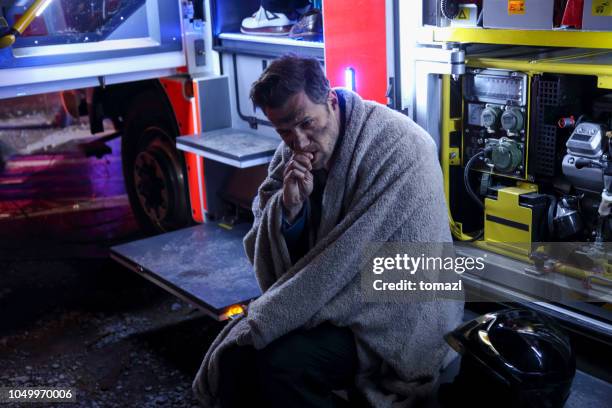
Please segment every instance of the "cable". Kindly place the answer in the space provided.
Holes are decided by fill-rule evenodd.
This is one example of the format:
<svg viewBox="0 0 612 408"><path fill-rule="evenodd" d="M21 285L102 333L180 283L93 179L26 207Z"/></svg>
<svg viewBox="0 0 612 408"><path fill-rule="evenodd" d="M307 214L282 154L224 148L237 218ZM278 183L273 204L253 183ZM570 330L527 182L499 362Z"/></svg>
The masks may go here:
<svg viewBox="0 0 612 408"><path fill-rule="evenodd" d="M468 194L473 201L476 202L481 209L484 209L484 205L480 198L476 195L471 187L469 180L469 172L471 168L476 161L484 156L484 150L480 151L469 159L465 167L464 174L464 182L466 190Z"/></svg>
<svg viewBox="0 0 612 408"><path fill-rule="evenodd" d="M240 97L238 81L237 57L237 53L233 53L232 56L234 78L234 86L236 97L237 112L240 118L244 121L248 123L251 128L256 129L258 124L260 124L271 127L275 127L270 121L261 119L255 116L249 116L242 113L240 105Z"/></svg>
<svg viewBox="0 0 612 408"><path fill-rule="evenodd" d="M474 192L471 187L469 180L469 172L476 161L482 158L485 154L485 150L481 150L470 158L466 164L464 172L464 182L466 190L468 194L478 205L484 211L484 204ZM474 236L467 240L462 241L465 242L473 242L479 240L483 237L484 233L484 229L480 229Z"/></svg>
<svg viewBox="0 0 612 408"><path fill-rule="evenodd" d="M484 231L482 228L480 231L479 229L476 235L475 235L471 238L467 240L461 241L464 242L474 242L480 240L484 235Z"/></svg>

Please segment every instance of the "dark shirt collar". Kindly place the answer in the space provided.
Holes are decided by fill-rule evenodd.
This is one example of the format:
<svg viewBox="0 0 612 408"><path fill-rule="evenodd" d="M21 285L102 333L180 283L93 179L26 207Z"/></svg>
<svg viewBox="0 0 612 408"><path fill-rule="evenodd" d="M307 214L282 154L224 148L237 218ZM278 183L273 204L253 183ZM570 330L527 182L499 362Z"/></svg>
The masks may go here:
<svg viewBox="0 0 612 408"><path fill-rule="evenodd" d="M343 91L339 89L335 89L336 93L338 97L340 114L340 128L338 141L336 144L336 150L340 141L344 136L346 117L346 102Z"/></svg>
<svg viewBox="0 0 612 408"><path fill-rule="evenodd" d="M344 93L341 89L334 89L338 97L338 102L340 114L340 126L338 138L335 144L331 159L332 167L340 148L340 146L344 138L346 118L346 102L345 98ZM318 175L313 174L317 179L317 176L323 179L323 185L327 178L328 171L324 169L320 169Z"/></svg>

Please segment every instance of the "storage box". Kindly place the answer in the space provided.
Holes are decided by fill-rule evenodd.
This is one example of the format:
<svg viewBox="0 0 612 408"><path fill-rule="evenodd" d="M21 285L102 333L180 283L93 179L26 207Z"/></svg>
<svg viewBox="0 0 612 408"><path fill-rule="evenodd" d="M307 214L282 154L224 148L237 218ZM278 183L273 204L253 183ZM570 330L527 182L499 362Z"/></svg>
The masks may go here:
<svg viewBox="0 0 612 408"><path fill-rule="evenodd" d="M549 29L553 28L554 0L483 0L483 26L489 28L528 29Z"/></svg>
<svg viewBox="0 0 612 408"><path fill-rule="evenodd" d="M612 31L612 0L585 0L584 2L582 30L607 31Z"/></svg>

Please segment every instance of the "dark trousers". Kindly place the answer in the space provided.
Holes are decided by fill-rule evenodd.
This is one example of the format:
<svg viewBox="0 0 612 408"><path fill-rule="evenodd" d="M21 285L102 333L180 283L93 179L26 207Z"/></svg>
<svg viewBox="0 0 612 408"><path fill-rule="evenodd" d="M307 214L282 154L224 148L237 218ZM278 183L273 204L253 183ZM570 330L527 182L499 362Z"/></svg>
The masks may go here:
<svg viewBox="0 0 612 408"><path fill-rule="evenodd" d="M309 4L309 0L262 0L261 5L267 10L271 12L275 12L287 14L294 12L297 8L302 8Z"/></svg>
<svg viewBox="0 0 612 408"><path fill-rule="evenodd" d="M276 340L262 350L256 350L251 347L235 347L224 352L220 361L220 399L222 408L254 406L275 407L338 407L349 406L348 402L337 396L332 391L352 388L357 368L357 357L354 338L351 331L346 328L339 328L327 323L310 330L300 330L292 332Z"/></svg>

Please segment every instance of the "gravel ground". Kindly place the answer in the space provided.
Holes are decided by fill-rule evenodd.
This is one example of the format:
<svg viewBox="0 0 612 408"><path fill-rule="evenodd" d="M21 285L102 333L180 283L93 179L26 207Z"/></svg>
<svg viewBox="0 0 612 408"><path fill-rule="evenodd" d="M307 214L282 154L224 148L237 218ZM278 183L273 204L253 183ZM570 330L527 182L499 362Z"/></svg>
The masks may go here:
<svg viewBox="0 0 612 408"><path fill-rule="evenodd" d="M89 407L162 406L190 407L196 404L191 392L191 382L207 346L220 328L219 324L203 316L197 311L134 274L106 259L85 260L19 261L1 262L0 295L0 385L11 387L71 387L76 389L78 406Z"/></svg>

